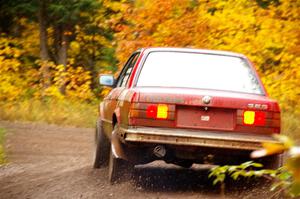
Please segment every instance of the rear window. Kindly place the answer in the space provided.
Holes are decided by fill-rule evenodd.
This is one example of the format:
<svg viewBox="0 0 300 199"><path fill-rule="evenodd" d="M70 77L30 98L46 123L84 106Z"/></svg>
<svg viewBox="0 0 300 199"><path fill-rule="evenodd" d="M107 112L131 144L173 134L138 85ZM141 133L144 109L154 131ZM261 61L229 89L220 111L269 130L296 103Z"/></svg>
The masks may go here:
<svg viewBox="0 0 300 199"><path fill-rule="evenodd" d="M241 92L256 94L264 94L258 81L254 73L246 60L238 57L209 54L178 52L151 52L147 57L141 71L137 82L137 86L142 87L176 87L191 88L208 89Z"/></svg>

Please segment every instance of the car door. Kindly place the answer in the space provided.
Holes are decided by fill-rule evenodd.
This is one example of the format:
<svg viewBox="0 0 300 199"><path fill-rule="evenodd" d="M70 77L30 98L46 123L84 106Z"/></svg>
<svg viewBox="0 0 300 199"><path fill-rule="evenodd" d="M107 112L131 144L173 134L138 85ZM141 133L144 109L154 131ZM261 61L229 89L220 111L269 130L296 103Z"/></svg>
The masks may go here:
<svg viewBox="0 0 300 199"><path fill-rule="evenodd" d="M127 88L128 81L132 71L135 65L140 53L138 52L137 52L132 54L126 63L117 79L116 86L104 99L103 102L104 103L103 110L104 114L103 121L103 125L105 132L109 138L113 129L113 114L116 113L118 102L118 98L123 91Z"/></svg>

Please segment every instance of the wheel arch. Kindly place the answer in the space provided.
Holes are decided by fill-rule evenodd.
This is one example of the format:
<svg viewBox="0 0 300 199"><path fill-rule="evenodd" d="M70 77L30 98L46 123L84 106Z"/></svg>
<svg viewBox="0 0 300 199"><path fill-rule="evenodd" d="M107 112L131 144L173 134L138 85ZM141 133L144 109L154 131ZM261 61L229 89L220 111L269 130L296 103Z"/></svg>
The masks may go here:
<svg viewBox="0 0 300 199"><path fill-rule="evenodd" d="M113 113L112 120L112 128L114 128L114 127L118 122L117 118L116 113Z"/></svg>

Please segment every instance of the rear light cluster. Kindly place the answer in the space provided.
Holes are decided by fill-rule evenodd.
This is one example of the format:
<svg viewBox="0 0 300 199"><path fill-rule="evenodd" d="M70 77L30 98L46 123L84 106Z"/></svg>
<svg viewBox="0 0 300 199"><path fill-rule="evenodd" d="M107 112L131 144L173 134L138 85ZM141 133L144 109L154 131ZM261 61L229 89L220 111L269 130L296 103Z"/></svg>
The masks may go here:
<svg viewBox="0 0 300 199"><path fill-rule="evenodd" d="M238 110L237 113L237 123L238 125L255 126L276 127L275 128L280 127L280 113L278 112L257 111L255 110Z"/></svg>
<svg viewBox="0 0 300 199"><path fill-rule="evenodd" d="M146 114L148 118L159 119L167 119L168 117L168 109L169 111L168 105L163 104L160 104L156 105L149 105L146 110Z"/></svg>
<svg viewBox="0 0 300 199"><path fill-rule="evenodd" d="M251 125L264 126L266 122L266 116L265 112L257 111L244 111L243 116L243 124L247 125Z"/></svg>
<svg viewBox="0 0 300 199"><path fill-rule="evenodd" d="M148 119L167 120L175 120L175 105L163 104L158 104L140 103L132 103L130 108L130 112L129 117L132 118L141 118Z"/></svg>

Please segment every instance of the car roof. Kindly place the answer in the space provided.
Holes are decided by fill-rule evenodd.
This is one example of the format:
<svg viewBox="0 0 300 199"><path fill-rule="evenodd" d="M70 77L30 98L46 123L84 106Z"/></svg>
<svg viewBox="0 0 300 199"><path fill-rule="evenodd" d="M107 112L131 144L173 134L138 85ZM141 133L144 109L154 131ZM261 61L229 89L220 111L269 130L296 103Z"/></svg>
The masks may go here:
<svg viewBox="0 0 300 199"><path fill-rule="evenodd" d="M192 48L184 48L166 47L146 47L148 48L144 48L140 49L140 51L144 51L144 53L148 53L156 51L174 52L184 52L195 53L212 54L218 55L233 56L237 57L246 58L246 56L242 54L227 51L215 50L200 49Z"/></svg>

